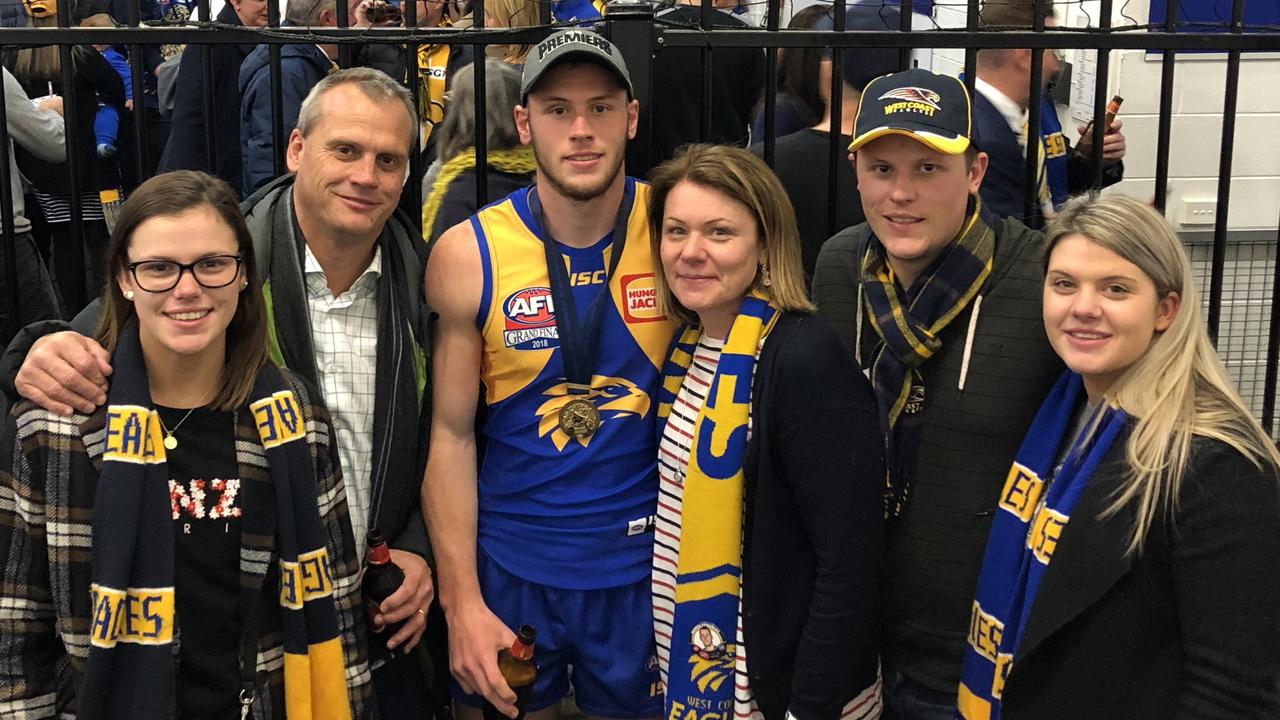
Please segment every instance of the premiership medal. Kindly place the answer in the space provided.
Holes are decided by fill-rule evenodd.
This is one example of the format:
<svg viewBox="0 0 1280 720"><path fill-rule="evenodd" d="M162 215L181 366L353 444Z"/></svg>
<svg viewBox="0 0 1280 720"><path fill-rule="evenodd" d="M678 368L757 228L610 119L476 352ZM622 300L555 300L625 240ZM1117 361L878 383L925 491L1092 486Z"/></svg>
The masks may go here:
<svg viewBox="0 0 1280 720"><path fill-rule="evenodd" d="M598 430L602 422L600 411L590 399L591 388L605 309L611 301L610 285L624 249L633 196L628 190L619 206L612 234L612 247L604 281L591 300L586 312L580 318L565 262L554 238L545 230L547 226L535 188L531 188L526 195L530 210L537 219L543 244L551 293L554 303L556 329L570 397L559 410L557 421L559 429L570 437L584 442Z"/></svg>
<svg viewBox="0 0 1280 720"><path fill-rule="evenodd" d="M590 400L579 397L571 400L560 409L558 416L558 424L560 429L572 438L581 439L589 437L594 434L601 424L601 417L598 409Z"/></svg>

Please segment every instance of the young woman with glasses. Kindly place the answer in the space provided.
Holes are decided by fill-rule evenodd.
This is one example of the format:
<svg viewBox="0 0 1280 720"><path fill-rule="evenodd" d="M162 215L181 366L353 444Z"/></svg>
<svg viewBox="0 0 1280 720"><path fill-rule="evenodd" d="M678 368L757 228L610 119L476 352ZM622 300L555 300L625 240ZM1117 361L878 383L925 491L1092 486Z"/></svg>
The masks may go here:
<svg viewBox="0 0 1280 720"><path fill-rule="evenodd" d="M97 340L113 355L107 402L91 413L60 417L27 402L16 405L6 427L10 451L0 455L0 527L0 606L8 608L0 655L11 659L0 672L0 714L75 714L105 718L228 717L346 718L363 715L368 693L354 550L329 418L315 393L291 374L268 363L264 299L254 268L252 241L230 186L201 172L179 171L149 179L124 205L108 248L109 283Z"/></svg>

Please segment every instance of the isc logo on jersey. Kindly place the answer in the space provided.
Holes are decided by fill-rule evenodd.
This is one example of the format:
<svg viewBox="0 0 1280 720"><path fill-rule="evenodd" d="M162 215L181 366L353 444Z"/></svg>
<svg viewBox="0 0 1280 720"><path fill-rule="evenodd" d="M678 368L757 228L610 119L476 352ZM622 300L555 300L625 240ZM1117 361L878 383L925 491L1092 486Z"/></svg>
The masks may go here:
<svg viewBox="0 0 1280 720"><path fill-rule="evenodd" d="M653 273L646 273L621 277L621 285L624 301L623 310L624 318L627 323L654 322L664 320L665 316L659 312L657 304L657 290Z"/></svg>
<svg viewBox="0 0 1280 720"><path fill-rule="evenodd" d="M558 334L555 322L554 305L550 289L546 287L534 287L520 290L508 296L503 302L504 328L504 343L506 347L521 350L543 350L558 347Z"/></svg>

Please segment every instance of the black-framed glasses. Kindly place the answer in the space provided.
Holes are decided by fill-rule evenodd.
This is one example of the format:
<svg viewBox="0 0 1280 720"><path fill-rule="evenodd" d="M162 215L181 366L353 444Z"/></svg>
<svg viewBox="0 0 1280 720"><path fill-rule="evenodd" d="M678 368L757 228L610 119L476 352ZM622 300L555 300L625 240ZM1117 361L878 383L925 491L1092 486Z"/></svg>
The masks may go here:
<svg viewBox="0 0 1280 720"><path fill-rule="evenodd" d="M167 292L177 286L184 271L190 271L197 283L207 289L217 289L233 283L239 275L244 258L239 255L213 255L185 264L164 260L147 260L130 263L127 266L137 286L144 291L155 293Z"/></svg>

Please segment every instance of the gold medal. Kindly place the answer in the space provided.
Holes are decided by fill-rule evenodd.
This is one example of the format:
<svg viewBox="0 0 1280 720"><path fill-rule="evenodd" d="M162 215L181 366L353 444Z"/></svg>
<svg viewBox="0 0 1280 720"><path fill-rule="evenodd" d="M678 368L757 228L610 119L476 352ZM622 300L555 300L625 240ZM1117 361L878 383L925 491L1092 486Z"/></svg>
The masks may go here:
<svg viewBox="0 0 1280 720"><path fill-rule="evenodd" d="M571 400L559 409L558 422L559 428L572 438L580 439L589 437L594 434L601 424L601 417L598 409L590 400L579 397Z"/></svg>

